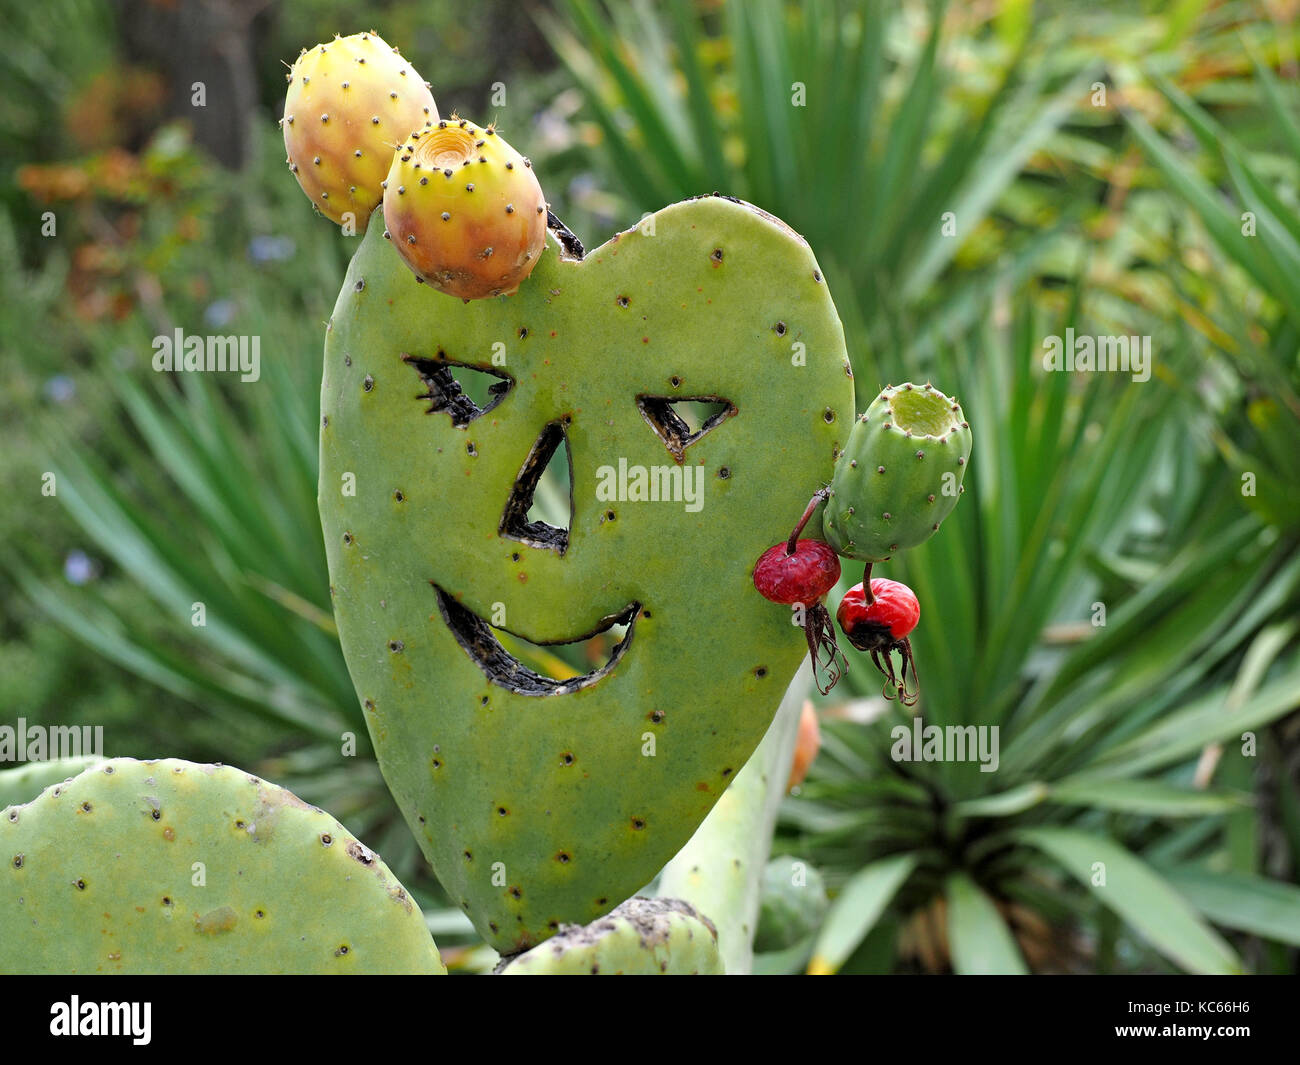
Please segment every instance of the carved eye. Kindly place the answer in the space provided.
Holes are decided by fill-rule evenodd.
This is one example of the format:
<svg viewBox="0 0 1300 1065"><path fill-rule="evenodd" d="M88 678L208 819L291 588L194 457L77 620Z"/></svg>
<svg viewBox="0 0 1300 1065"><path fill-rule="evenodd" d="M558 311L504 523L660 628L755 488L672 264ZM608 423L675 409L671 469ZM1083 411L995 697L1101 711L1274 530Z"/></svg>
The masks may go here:
<svg viewBox="0 0 1300 1065"><path fill-rule="evenodd" d="M684 450L737 412L736 405L719 396L672 397L639 395L636 401L642 416L660 438L676 461L682 462Z"/></svg>
<svg viewBox="0 0 1300 1065"><path fill-rule="evenodd" d="M427 413L447 412L455 428L466 428L469 423L494 409L514 386L515 382L508 374L494 369L454 362L440 349L434 358L402 355L403 360L414 368L427 390L416 397L430 401Z"/></svg>

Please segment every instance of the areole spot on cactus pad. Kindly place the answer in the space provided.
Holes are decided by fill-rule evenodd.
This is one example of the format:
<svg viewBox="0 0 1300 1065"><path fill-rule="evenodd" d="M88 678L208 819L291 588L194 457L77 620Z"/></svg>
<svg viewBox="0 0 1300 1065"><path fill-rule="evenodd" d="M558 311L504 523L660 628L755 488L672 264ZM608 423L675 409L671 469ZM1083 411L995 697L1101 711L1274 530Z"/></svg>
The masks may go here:
<svg viewBox="0 0 1300 1065"><path fill-rule="evenodd" d="M750 571L781 516L803 506L808 483L825 482L851 427L853 391L841 324L812 252L788 227L748 204L711 197L670 206L577 261L548 241L533 272L511 298L462 302L420 285L374 225L352 261L328 330L322 396L320 505L340 637L384 776L448 893L495 948L508 953L537 944L565 923L586 924L642 888L689 838L763 737L805 648L788 615L754 593ZM611 629L622 633L610 658L579 677L546 677L525 666L508 647L569 642ZM572 486L567 530L528 519L532 490L563 442ZM473 402L460 385L477 370L497 379L487 399ZM694 431L677 412L686 401L708 403L717 413Z"/></svg>

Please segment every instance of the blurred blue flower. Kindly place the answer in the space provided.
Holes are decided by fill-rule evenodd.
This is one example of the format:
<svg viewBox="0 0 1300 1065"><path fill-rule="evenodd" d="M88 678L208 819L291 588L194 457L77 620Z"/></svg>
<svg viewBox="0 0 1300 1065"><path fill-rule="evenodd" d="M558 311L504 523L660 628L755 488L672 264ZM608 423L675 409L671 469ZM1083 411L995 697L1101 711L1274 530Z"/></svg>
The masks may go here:
<svg viewBox="0 0 1300 1065"><path fill-rule="evenodd" d="M207 307L204 312L204 319L207 324L215 328L223 327L232 320L235 315L237 308L233 300L223 299L214 302Z"/></svg>
<svg viewBox="0 0 1300 1065"><path fill-rule="evenodd" d="M576 201L580 201L599 189L599 185L594 175L588 172L580 172L573 177L569 183L569 197Z"/></svg>
<svg viewBox="0 0 1300 1065"><path fill-rule="evenodd" d="M76 385L74 380L67 375L59 374L50 378L45 382L43 390L46 398L57 403L68 403L76 396Z"/></svg>
<svg viewBox="0 0 1300 1065"><path fill-rule="evenodd" d="M82 551L77 548L68 553L65 559L64 570L65 577L72 585L81 586L87 584L98 576L98 564Z"/></svg>
<svg viewBox="0 0 1300 1065"><path fill-rule="evenodd" d="M256 263L263 263L289 260L294 255L296 248L294 241L288 236L257 235L250 240L247 251L249 258Z"/></svg>

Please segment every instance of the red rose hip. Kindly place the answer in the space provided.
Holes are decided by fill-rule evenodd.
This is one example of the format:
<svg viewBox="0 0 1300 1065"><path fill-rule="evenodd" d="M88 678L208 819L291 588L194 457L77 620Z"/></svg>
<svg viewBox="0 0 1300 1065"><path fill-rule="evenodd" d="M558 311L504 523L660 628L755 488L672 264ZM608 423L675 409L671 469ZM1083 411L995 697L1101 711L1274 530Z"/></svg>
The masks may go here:
<svg viewBox="0 0 1300 1065"><path fill-rule="evenodd" d="M876 667L887 680L883 692L886 698L897 696L904 705L912 706L919 697L919 683L908 635L918 623L920 611L918 601L911 589L902 583L882 578L870 579L870 603L863 584L856 585L845 594L837 610L837 619L845 636L856 649L869 653ZM896 672L891 654L896 650L902 658L901 671Z"/></svg>
<svg viewBox="0 0 1300 1065"><path fill-rule="evenodd" d="M809 539L797 540L794 553L788 553L788 544L784 541L766 550L756 564L753 575L754 584L760 593L771 601L788 605L798 603L811 604L823 596L835 586L840 576L840 564L838 556L825 542Z"/></svg>
<svg viewBox="0 0 1300 1065"><path fill-rule="evenodd" d="M863 583L856 585L845 594L837 611L837 619L845 634L855 646L863 650L872 649L860 645L854 637L866 641L885 636L894 641L902 640L914 629L919 620L920 609L918 600L910 588L902 583L884 578L875 578L870 583L873 601L867 605Z"/></svg>
<svg viewBox="0 0 1300 1065"><path fill-rule="evenodd" d="M766 550L755 564L752 578L756 588L768 601L793 606L796 621L804 630L814 671L815 683L823 694L828 693L840 677L843 658L835 643L834 624L822 600L838 581L840 574L840 559L827 544L819 540L797 538L811 511L811 507L790 538ZM820 675L823 669L827 674L827 684L823 687Z"/></svg>

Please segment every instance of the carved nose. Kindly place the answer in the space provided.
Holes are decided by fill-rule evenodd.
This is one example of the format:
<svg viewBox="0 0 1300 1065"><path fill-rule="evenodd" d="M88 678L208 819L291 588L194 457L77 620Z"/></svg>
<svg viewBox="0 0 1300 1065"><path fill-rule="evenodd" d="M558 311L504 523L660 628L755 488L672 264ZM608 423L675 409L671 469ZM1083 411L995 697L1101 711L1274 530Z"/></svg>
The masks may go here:
<svg viewBox="0 0 1300 1065"><path fill-rule="evenodd" d="M557 420L545 426L524 461L512 487L504 508L499 528L500 535L533 547L556 551L560 556L566 552L569 542L569 529L573 520L572 459L562 421ZM562 444L568 491L566 525L559 527L539 518L529 518L534 507L536 494L544 473L556 458Z"/></svg>

